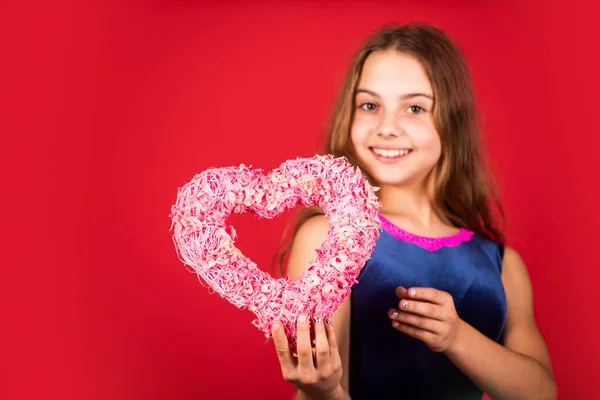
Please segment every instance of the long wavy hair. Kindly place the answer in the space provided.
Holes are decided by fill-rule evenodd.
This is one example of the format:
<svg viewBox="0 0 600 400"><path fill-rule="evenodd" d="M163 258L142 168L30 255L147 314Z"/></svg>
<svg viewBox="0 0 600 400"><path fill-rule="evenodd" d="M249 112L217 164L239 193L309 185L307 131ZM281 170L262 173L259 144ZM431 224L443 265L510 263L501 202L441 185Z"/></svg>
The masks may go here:
<svg viewBox="0 0 600 400"><path fill-rule="evenodd" d="M365 60L374 52L393 50L412 56L421 63L431 83L435 102L433 110L435 126L440 137L442 150L436 167L433 201L434 211L443 219L458 227L466 228L496 242L504 243L504 214L491 171L481 149L481 135L476 102L470 73L466 60L457 45L441 30L426 24L409 24L409 25L385 27L369 38L354 55L329 119L324 142L320 152L345 157L353 164L359 166L373 185L378 185L368 174L355 155L350 136L355 107L355 94ZM280 268L283 273L283 263L297 231L306 220L324 212L317 207L299 209L294 222L284 232L279 260ZM291 226L295 227L292 238L285 243Z"/></svg>

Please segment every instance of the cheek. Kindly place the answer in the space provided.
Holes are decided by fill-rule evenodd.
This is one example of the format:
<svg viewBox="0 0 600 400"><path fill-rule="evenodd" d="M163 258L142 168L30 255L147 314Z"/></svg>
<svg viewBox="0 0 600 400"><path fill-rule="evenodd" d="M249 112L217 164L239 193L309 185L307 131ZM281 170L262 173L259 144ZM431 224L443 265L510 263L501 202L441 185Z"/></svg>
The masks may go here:
<svg viewBox="0 0 600 400"><path fill-rule="evenodd" d="M438 134L435 131L435 136L431 139L430 143L432 156L436 161L440 158L441 154L441 142Z"/></svg>
<svg viewBox="0 0 600 400"><path fill-rule="evenodd" d="M351 141L356 149L360 148L366 141L368 134L368 130L364 126L359 123L355 122L351 127L350 134Z"/></svg>
<svg viewBox="0 0 600 400"><path fill-rule="evenodd" d="M415 135L413 135L413 141L419 150L426 152L435 158L439 157L441 153L441 143L440 138L438 133L434 127L430 125L420 126L420 129L416 130Z"/></svg>

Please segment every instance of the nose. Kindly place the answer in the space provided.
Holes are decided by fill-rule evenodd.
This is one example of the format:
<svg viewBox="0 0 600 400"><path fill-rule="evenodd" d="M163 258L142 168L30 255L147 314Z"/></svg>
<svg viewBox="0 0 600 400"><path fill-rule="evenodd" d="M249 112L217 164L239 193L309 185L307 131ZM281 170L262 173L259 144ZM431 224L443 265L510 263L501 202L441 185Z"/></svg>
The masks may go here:
<svg viewBox="0 0 600 400"><path fill-rule="evenodd" d="M386 113L381 116L381 119L379 125L377 128L378 135L384 137L398 137L401 133L401 127L397 116L392 113Z"/></svg>

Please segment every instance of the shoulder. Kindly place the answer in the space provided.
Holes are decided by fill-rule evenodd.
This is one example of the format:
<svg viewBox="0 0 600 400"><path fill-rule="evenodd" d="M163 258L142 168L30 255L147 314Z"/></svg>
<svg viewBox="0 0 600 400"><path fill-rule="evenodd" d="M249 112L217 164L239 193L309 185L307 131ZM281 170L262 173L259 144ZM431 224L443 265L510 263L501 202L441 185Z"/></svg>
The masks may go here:
<svg viewBox="0 0 600 400"><path fill-rule="evenodd" d="M513 248L508 246L504 246L502 264L502 277L512 278L525 277L522 275L528 275L526 266L523 260L518 252Z"/></svg>
<svg viewBox="0 0 600 400"><path fill-rule="evenodd" d="M323 215L316 215L306 220L299 228L296 235L296 239L305 240L316 234L325 237L327 233L329 228L329 224L327 216Z"/></svg>
<svg viewBox="0 0 600 400"><path fill-rule="evenodd" d="M316 255L316 251L323 243L326 239L329 228L328 218L323 215L318 215L310 218L303 223L299 228L294 237L290 251L287 272L292 280L299 279L308 267L309 263Z"/></svg>
<svg viewBox="0 0 600 400"><path fill-rule="evenodd" d="M519 253L513 248L508 246L504 246L504 256L503 261L511 265L519 264L523 264L524 265L523 261Z"/></svg>
<svg viewBox="0 0 600 400"><path fill-rule="evenodd" d="M519 253L513 248L506 246L502 263L502 280L508 301L512 308L520 314L528 315L532 312L533 298L531 281L525 264Z"/></svg>

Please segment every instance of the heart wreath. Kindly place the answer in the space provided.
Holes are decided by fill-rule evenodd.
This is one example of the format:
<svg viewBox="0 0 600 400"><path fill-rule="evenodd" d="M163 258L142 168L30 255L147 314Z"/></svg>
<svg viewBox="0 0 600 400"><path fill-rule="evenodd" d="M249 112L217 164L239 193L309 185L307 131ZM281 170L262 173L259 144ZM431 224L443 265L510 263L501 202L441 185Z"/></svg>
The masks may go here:
<svg viewBox="0 0 600 400"><path fill-rule="evenodd" d="M207 169L179 189L176 203L171 210L173 238L179 259L194 269L202 281L238 308L252 311L257 316L252 323L269 337L273 320L280 320L290 341L290 347L296 347L296 319L300 313L329 318L350 293L351 286L357 282L358 274L372 253L379 234L380 222L378 215L380 204L375 194L376 189L366 181L358 168L354 168L345 158L335 158L330 155L319 155L312 157L286 161L268 175L245 166ZM301 278L292 282L288 277L275 279L242 254L234 245L236 238L235 228L226 225L226 220L231 213L250 212L260 218L272 218L299 205L308 206L318 205L328 217L329 227L327 238Z"/></svg>

